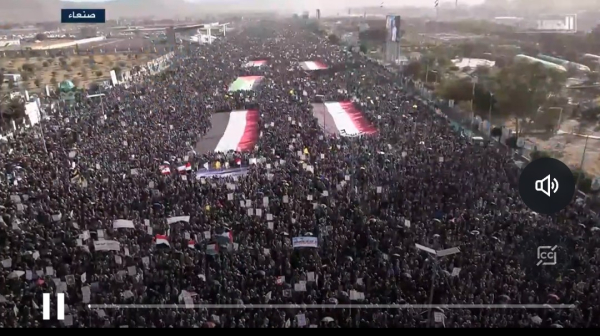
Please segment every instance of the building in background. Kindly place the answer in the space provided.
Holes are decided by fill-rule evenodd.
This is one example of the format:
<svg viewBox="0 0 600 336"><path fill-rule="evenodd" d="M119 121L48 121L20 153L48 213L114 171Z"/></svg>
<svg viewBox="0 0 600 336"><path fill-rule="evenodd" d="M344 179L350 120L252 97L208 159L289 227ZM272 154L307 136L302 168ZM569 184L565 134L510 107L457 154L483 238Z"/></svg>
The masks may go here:
<svg viewBox="0 0 600 336"><path fill-rule="evenodd" d="M97 28L95 27L82 27L80 30L79 38L82 39L92 38L97 36Z"/></svg>
<svg viewBox="0 0 600 336"><path fill-rule="evenodd" d="M20 43L20 39L15 39L13 40L0 40L0 48L3 48L11 46L18 46L22 43Z"/></svg>
<svg viewBox="0 0 600 336"><path fill-rule="evenodd" d="M494 17L493 21L498 24L504 25L521 28L525 27L526 23L526 21L524 18L520 17L503 16L501 17Z"/></svg>
<svg viewBox="0 0 600 336"><path fill-rule="evenodd" d="M172 46L176 45L176 38L175 31L173 27L168 27L165 32L166 32L166 37L168 45L172 45Z"/></svg>

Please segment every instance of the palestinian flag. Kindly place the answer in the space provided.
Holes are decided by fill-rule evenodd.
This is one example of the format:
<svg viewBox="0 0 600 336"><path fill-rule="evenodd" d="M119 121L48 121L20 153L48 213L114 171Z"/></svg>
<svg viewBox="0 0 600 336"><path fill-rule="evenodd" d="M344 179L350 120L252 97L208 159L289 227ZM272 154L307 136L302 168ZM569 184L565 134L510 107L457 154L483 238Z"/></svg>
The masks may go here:
<svg viewBox="0 0 600 336"><path fill-rule="evenodd" d="M253 60L255 61L250 61L245 64L245 67L259 67L263 66L267 64L267 60Z"/></svg>
<svg viewBox="0 0 600 336"><path fill-rule="evenodd" d="M354 105L352 102L347 101L345 102L327 102L319 104L313 104L313 114L318 121L319 125L323 128L326 133L349 137L364 135L368 135L378 133L375 128Z"/></svg>
<svg viewBox="0 0 600 336"><path fill-rule="evenodd" d="M217 242L219 242L221 244L233 243L233 232L231 231L225 231L225 232L218 234L215 235Z"/></svg>
<svg viewBox="0 0 600 336"><path fill-rule="evenodd" d="M263 78L263 76L242 76L244 77L239 77L229 86L229 90L230 92L241 91L249 91L254 89Z"/></svg>
<svg viewBox="0 0 600 336"><path fill-rule="evenodd" d="M320 62L316 61L304 61L306 62L301 62L300 65L302 68L302 69L311 71L316 70L323 70L328 68L326 65Z"/></svg>
<svg viewBox="0 0 600 336"><path fill-rule="evenodd" d="M259 113L255 110L248 110L244 111L237 111L220 113L216 113L211 116L211 121L212 127L208 132L199 142L197 148L197 152L203 153L212 152L221 152L225 153L231 150L240 152L252 150L257 142L259 137Z"/></svg>

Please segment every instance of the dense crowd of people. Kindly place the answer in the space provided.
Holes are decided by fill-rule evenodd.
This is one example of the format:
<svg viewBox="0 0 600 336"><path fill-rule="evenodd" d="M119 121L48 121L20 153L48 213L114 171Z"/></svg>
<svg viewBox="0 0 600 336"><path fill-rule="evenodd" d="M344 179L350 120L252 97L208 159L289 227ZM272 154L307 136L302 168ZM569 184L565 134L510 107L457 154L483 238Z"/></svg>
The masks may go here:
<svg viewBox="0 0 600 336"><path fill-rule="evenodd" d="M379 64L290 23L264 22L242 28L209 45L178 50L168 71L141 81L111 88L102 99L92 98L67 109L47 110L43 122L3 142L0 156L5 172L1 182L0 255L0 327L168 327L245 328L324 327L600 327L600 246L595 217L576 202L552 218L527 210L514 187L519 173L504 148L494 145L474 146L422 101L398 85L399 77ZM211 126L210 117L214 112L256 108L260 114L260 136L253 152L205 153L195 150ZM312 102L352 100L379 132L373 136L333 137L324 133L311 111ZM449 304L465 305L484 304L574 304L573 308L444 308ZM256 90L231 93L226 88L237 76L258 75L266 77ZM196 179L197 170L241 166L249 170L245 175ZM558 246L555 266L537 266L537 246ZM347 307L295 306L291 305L352 305L435 304L439 308ZM310 72L299 69L298 62L310 60L325 63L330 70ZM435 258L414 244L438 250L458 247L461 253ZM293 237L317 237L319 247L293 248ZM57 293L65 294L65 320L57 321ZM43 293L51 293L51 320L43 319ZM191 309L151 306L160 304L215 305ZM247 68L242 65L255 59L268 60L267 66ZM274 308L217 305L257 305L262 304L285 305ZM192 172L180 175L176 169L189 163ZM145 305L149 308L112 305ZM172 174L160 173L167 166Z"/></svg>

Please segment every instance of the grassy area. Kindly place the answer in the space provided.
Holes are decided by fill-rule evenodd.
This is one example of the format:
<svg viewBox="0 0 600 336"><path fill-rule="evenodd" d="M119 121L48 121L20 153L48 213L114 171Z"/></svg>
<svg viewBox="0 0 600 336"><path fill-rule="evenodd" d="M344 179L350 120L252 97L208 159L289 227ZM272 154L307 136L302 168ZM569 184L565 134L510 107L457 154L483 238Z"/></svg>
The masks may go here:
<svg viewBox="0 0 600 336"><path fill-rule="evenodd" d="M54 86L62 81L67 79L72 81L77 87L87 87L90 83L108 79L110 76L110 70L117 68L123 71L131 69L135 66L144 64L151 60L155 55L149 54L141 54L137 55L127 54L104 54L106 55L84 56L73 55L66 57L41 57L19 58L0 58L0 72L7 74L21 74L23 80L20 84L20 89L26 89L31 92L37 92L42 90L46 85L50 85ZM2 89L7 88L6 83Z"/></svg>

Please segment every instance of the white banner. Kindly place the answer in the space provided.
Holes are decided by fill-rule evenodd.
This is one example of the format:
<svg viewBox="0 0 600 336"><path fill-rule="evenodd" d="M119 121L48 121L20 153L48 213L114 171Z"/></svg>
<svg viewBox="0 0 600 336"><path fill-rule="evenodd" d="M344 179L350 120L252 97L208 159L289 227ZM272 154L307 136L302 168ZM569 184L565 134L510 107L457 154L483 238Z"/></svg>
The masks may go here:
<svg viewBox="0 0 600 336"><path fill-rule="evenodd" d="M190 216L177 216L175 217L171 217L167 218L167 224L170 224L168 225L178 222L188 222L189 224Z"/></svg>
<svg viewBox="0 0 600 336"><path fill-rule="evenodd" d="M347 133L345 129L341 129L340 132L340 136L347 137L361 137L362 135L362 133Z"/></svg>
<svg viewBox="0 0 600 336"><path fill-rule="evenodd" d="M118 241L108 240L103 240L99 241L93 241L94 245L95 251L120 251L120 244Z"/></svg>
<svg viewBox="0 0 600 336"><path fill-rule="evenodd" d="M308 247L317 248L318 246L318 239L315 237L295 237L292 239L293 247L293 248L297 248Z"/></svg>
<svg viewBox="0 0 600 336"><path fill-rule="evenodd" d="M118 82L115 70L111 70L110 72L110 76L113 87L114 86L118 85Z"/></svg>
<svg viewBox="0 0 600 336"><path fill-rule="evenodd" d="M113 222L113 227L114 229L127 228L134 228L134 222L130 220L118 219Z"/></svg>

